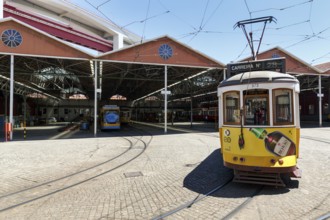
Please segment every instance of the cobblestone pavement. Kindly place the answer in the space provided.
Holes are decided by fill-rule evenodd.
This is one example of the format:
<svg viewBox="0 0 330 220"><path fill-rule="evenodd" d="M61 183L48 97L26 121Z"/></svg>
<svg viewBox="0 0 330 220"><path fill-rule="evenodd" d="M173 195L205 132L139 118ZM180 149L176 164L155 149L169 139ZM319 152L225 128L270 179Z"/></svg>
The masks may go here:
<svg viewBox="0 0 330 220"><path fill-rule="evenodd" d="M192 133L169 130L165 136L161 129L149 127L142 138L143 131L125 128L120 132L106 132L94 137L86 131L77 131L71 136L67 134L64 139L50 140L29 140L0 143L0 219L153 219L186 203L190 202L231 178L232 172L223 166L219 148L219 135L210 124ZM287 188L264 187L257 196L253 197L247 205L237 213L229 217L232 219L315 219L330 212L330 173L329 169L330 153L330 127L321 128L305 128L301 130L301 142L299 166L303 171L303 178L292 181ZM180 211L164 219L221 219L226 217L230 212L248 199L260 187L255 185L230 183L226 187ZM139 152L143 152L140 156L125 165L112 170L117 166L114 161L131 159L134 152L137 156ZM52 191L55 184L62 184L62 190ZM12 205L13 200L17 202L31 200L26 203ZM94 176L89 172L82 171L93 167ZM44 195L34 200L30 194ZM77 181L82 183L66 188ZM66 177L59 183L52 181ZM44 184L40 190L34 186ZM84 177L89 181L81 181ZM48 130L47 135L53 134ZM10 205L11 209L4 209ZM143 151L144 146L148 147Z"/></svg>

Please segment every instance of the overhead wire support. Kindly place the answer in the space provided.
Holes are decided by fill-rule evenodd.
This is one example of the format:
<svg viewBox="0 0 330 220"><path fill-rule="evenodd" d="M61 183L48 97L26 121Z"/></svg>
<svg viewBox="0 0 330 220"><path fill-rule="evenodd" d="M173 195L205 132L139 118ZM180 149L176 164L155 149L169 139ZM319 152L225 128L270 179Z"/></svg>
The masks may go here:
<svg viewBox="0 0 330 220"><path fill-rule="evenodd" d="M264 33L267 23L275 22L276 24L277 19L272 16L266 16L268 17L263 17L250 19L244 20L238 22L234 25L234 29L238 27L242 29L244 33L250 47L253 59L254 60L258 59L257 58ZM258 46L256 52L254 50L254 46L253 41L254 43L253 36L252 30L249 34L247 33L245 25L250 24L257 23L261 23L259 22L264 22L264 26L260 37Z"/></svg>

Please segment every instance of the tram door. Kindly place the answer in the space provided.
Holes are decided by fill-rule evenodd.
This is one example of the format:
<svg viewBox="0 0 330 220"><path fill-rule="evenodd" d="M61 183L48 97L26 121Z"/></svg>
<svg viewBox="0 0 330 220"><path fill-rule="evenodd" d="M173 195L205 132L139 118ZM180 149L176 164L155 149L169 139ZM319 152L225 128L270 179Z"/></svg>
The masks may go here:
<svg viewBox="0 0 330 220"><path fill-rule="evenodd" d="M245 125L269 125L269 118L268 113L269 105L268 90L248 90L243 92L244 100Z"/></svg>

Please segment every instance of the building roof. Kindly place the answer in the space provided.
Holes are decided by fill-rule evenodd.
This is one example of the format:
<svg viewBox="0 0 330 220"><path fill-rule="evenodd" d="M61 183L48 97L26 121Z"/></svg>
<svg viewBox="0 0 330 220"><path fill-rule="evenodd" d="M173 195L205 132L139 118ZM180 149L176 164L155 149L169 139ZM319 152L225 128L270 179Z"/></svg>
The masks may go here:
<svg viewBox="0 0 330 220"><path fill-rule="evenodd" d="M123 36L124 45L129 45L141 40L141 38L135 34L125 29L119 27L114 23L106 19L102 18L79 7L65 0L49 0L45 1L37 0L14 0L8 1L4 0L4 17L13 17L57 37L98 51L105 52L111 51L114 36L119 34Z"/></svg>
<svg viewBox="0 0 330 220"><path fill-rule="evenodd" d="M313 67L315 67L321 71L324 72L329 72L330 68L330 62L325 62L327 63L318 64Z"/></svg>
<svg viewBox="0 0 330 220"><path fill-rule="evenodd" d="M317 68L309 64L308 63L289 52L282 48L277 46L277 47L272 48L262 52L257 55L258 59L270 59L274 58L285 57L286 59L286 72L288 73L297 75L302 74L311 74L309 75L318 74L322 74L322 71L321 71ZM253 56L251 56L241 60L244 61L251 60Z"/></svg>

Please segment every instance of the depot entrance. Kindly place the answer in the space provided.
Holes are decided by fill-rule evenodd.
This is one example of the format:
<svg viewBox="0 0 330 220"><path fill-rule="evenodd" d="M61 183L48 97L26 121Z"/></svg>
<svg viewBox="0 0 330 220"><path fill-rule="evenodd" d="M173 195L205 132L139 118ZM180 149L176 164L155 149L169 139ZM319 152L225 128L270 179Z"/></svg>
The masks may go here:
<svg viewBox="0 0 330 220"><path fill-rule="evenodd" d="M92 56L85 52L75 48L65 42L13 19L3 19L0 32L15 30L20 36L22 40L19 44L11 45L1 44L2 55L0 60L2 68L1 81L3 92L2 100L3 104L2 113L9 116L4 119L14 125L14 118L22 117L24 126L33 117L38 117L40 113L38 106L60 106L62 102L68 105L79 103L71 97L79 97L80 101L85 99L85 105L93 105L92 112L97 119L98 105L109 102L111 96L119 95L127 98L126 104L131 105L148 96L161 94L162 89L167 95L168 86L172 88L171 95L187 95L184 82L209 73L214 77L212 85L217 85L221 76L224 65L209 58L191 49L169 37L164 37L114 52L109 52L97 57ZM43 107L41 115L46 114L47 118L56 116L56 112L44 112ZM96 135L97 127L96 120L94 120L94 132ZM167 101L165 97L164 108L166 109Z"/></svg>

